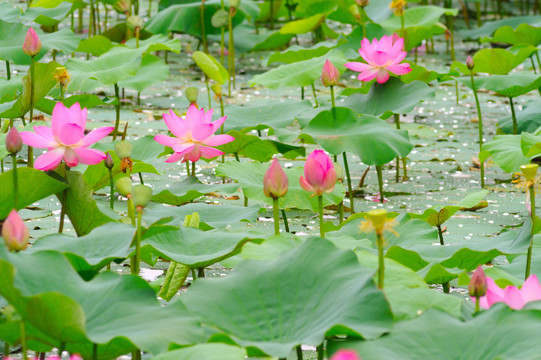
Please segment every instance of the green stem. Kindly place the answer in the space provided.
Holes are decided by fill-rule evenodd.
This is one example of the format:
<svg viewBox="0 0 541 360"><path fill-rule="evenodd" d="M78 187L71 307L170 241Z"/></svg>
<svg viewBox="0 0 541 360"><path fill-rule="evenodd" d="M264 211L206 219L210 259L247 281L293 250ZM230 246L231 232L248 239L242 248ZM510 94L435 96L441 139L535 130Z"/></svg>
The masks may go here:
<svg viewBox="0 0 541 360"><path fill-rule="evenodd" d="M273 198L273 205L274 223L274 227L275 235L279 235L280 234L279 223L279 211L278 198Z"/></svg>
<svg viewBox="0 0 541 360"><path fill-rule="evenodd" d="M537 73L533 57L533 56L534 55L530 56L531 66L532 64L532 69L534 73L534 74L538 74Z"/></svg>
<svg viewBox="0 0 541 360"><path fill-rule="evenodd" d="M476 299L475 304L475 313L478 313L480 310L480 298L478 297L474 298Z"/></svg>
<svg viewBox="0 0 541 360"><path fill-rule="evenodd" d="M288 233L290 232L289 227L289 226L286 213L284 209L281 210L282 218L284 222L285 231Z"/></svg>
<svg viewBox="0 0 541 360"><path fill-rule="evenodd" d="M303 355L301 345L298 345L296 348L297 360L303 360Z"/></svg>
<svg viewBox="0 0 541 360"><path fill-rule="evenodd" d="M234 152L234 156L236 160L236 161L240 162L240 158L239 157L238 152Z"/></svg>
<svg viewBox="0 0 541 360"><path fill-rule="evenodd" d="M30 124L33 120L34 101L35 85L35 57L31 55L30 78L31 87L30 96L30 115L29 122ZM29 146L28 149L28 167L33 167L34 160L33 157L33 148Z"/></svg>
<svg viewBox="0 0 541 360"><path fill-rule="evenodd" d="M192 164L192 176L195 177L196 177L196 168L195 161L193 161Z"/></svg>
<svg viewBox="0 0 541 360"><path fill-rule="evenodd" d="M513 134L516 135L518 134L518 128L516 115L514 106L513 99L512 97L509 97L509 101L511 109L512 118L513 124Z"/></svg>
<svg viewBox="0 0 541 360"><path fill-rule="evenodd" d="M304 91L304 87L301 87L301 100L304 100L305 96Z"/></svg>
<svg viewBox="0 0 541 360"><path fill-rule="evenodd" d="M200 267L199 269L198 267L198 272L197 277L200 278L205 278L205 269L204 267Z"/></svg>
<svg viewBox="0 0 541 360"><path fill-rule="evenodd" d="M382 173L382 167L377 165L376 164L376 169L378 180L379 189L380 193L380 201L383 205L384 201L383 182Z"/></svg>
<svg viewBox="0 0 541 360"><path fill-rule="evenodd" d="M119 88L117 83L114 84L115 96L117 100L116 109L116 113L115 128L113 134L113 141L117 140L116 139L119 127L120 117L120 97Z"/></svg>
<svg viewBox="0 0 541 360"><path fill-rule="evenodd" d="M343 217L344 210L343 205L343 201L342 201L338 204L339 218L339 223L342 224L344 216Z"/></svg>
<svg viewBox="0 0 541 360"><path fill-rule="evenodd" d="M335 99L334 90L334 86L331 85L330 87L331 99L332 108L336 107L335 106Z"/></svg>
<svg viewBox="0 0 541 360"><path fill-rule="evenodd" d="M204 11L205 5L205 0L201 0L200 14L201 28L202 40L203 44L204 52L208 54L208 43L206 34L205 29L205 15Z"/></svg>
<svg viewBox="0 0 541 360"><path fill-rule="evenodd" d="M134 210L133 201L130 196L127 201L128 215L128 216L130 219L133 227L134 226L136 225L135 218Z"/></svg>
<svg viewBox="0 0 541 360"><path fill-rule="evenodd" d="M525 279L529 278L530 272L531 260L532 256L533 242L536 214L535 216L535 191L534 186L530 186L529 188L530 204L531 209L532 233L529 246L528 248L526 264Z"/></svg>
<svg viewBox="0 0 541 360"><path fill-rule="evenodd" d="M384 285L384 243L383 234L381 233L377 233L377 239L376 244L378 248L378 285L377 285L379 289L383 289Z"/></svg>
<svg viewBox="0 0 541 360"><path fill-rule="evenodd" d="M400 164L400 158L401 157L397 156L396 161L396 180L397 184L399 182ZM396 127L399 131L401 129L400 120L400 114L393 113L394 118Z"/></svg>
<svg viewBox="0 0 541 360"><path fill-rule="evenodd" d="M401 25L401 33L402 37L404 40L404 49L403 47L404 51L406 47L406 38L405 23L405 19L403 13L400 17ZM365 34L364 36L366 36Z"/></svg>
<svg viewBox="0 0 541 360"><path fill-rule="evenodd" d="M191 272L193 281L197 280L196 279L196 273L194 268L191 268Z"/></svg>
<svg viewBox="0 0 541 360"><path fill-rule="evenodd" d="M324 350L323 343L317 347L317 359L319 360L323 360L324 358Z"/></svg>
<svg viewBox="0 0 541 360"><path fill-rule="evenodd" d="M479 152L483 151L482 150L483 142L483 125L482 114L479 100L476 88L473 72L474 71L470 70L470 74L471 82L477 109L478 117L478 121L479 143ZM484 165L484 161L480 161L480 177L481 187L485 187Z"/></svg>
<svg viewBox="0 0 541 360"><path fill-rule="evenodd" d="M458 81L455 80L455 87L456 101L456 105L459 105L459 96Z"/></svg>
<svg viewBox="0 0 541 360"><path fill-rule="evenodd" d="M444 245L443 232L441 226L442 225L437 225L438 233L440 244L440 245Z"/></svg>
<svg viewBox="0 0 541 360"><path fill-rule="evenodd" d="M248 196L247 198L246 194L244 194L244 207L247 207L248 205Z"/></svg>
<svg viewBox="0 0 541 360"><path fill-rule="evenodd" d="M95 33L94 24L94 4L93 0L90 0L90 11L88 37L92 37Z"/></svg>
<svg viewBox="0 0 541 360"><path fill-rule="evenodd" d="M17 210L18 200L18 180L17 161L17 157L16 153L11 153L12 159L13 174L14 188L14 206Z"/></svg>
<svg viewBox="0 0 541 360"><path fill-rule="evenodd" d="M6 68L7 80L10 80L11 79L11 75L10 64L9 60L6 60L5 63L6 64Z"/></svg>
<svg viewBox="0 0 541 360"><path fill-rule="evenodd" d="M476 15L477 19L477 26L480 27L482 26L481 13L481 3L479 2L475 2Z"/></svg>
<svg viewBox="0 0 541 360"><path fill-rule="evenodd" d="M142 209L137 209L137 225L136 244L135 242L136 248L134 258L135 258L134 265L131 269L131 274L136 275L138 275L140 270L141 252L140 247L142 231L142 227L141 223L142 219Z"/></svg>
<svg viewBox="0 0 541 360"><path fill-rule="evenodd" d="M141 185L144 185L144 180L141 172L138 173L138 174L140 181Z"/></svg>
<svg viewBox="0 0 541 360"><path fill-rule="evenodd" d="M364 8L365 7L359 6L359 11L360 17L359 21L362 28L362 35L363 37L367 37L366 25L365 16L366 14Z"/></svg>
<svg viewBox="0 0 541 360"><path fill-rule="evenodd" d="M62 192L61 207L61 211L60 218L58 234L63 232L65 216L66 214L66 205L67 195L68 189L64 189ZM67 166L65 166L65 178L67 183L68 181L67 172L71 169Z"/></svg>
<svg viewBox="0 0 541 360"><path fill-rule="evenodd" d="M229 96L231 96L231 84L233 81L233 89L236 85L235 62L234 64L235 56L234 42L233 25L233 16L230 11L228 26L229 36L229 52L228 57L229 69L228 67L230 77L229 82Z"/></svg>
<svg viewBox="0 0 541 360"><path fill-rule="evenodd" d="M269 16L270 24L270 29L273 30L274 28L274 1L272 0L270 0Z"/></svg>
<svg viewBox="0 0 541 360"><path fill-rule="evenodd" d="M541 61L539 55L539 53L537 52L535 53L538 65L538 66L541 72Z"/></svg>
<svg viewBox="0 0 541 360"><path fill-rule="evenodd" d="M325 236L324 228L323 209L323 196L321 195L319 196L318 197L318 201L319 217L320 233L320 237L324 238Z"/></svg>
<svg viewBox="0 0 541 360"><path fill-rule="evenodd" d="M341 154L343 155L344 169L345 169L348 188L348 192L350 203L350 211L352 215L355 212L354 207L354 198L353 194L352 185L349 167L347 159L347 155L345 151Z"/></svg>
<svg viewBox="0 0 541 360"><path fill-rule="evenodd" d="M92 360L98 360L98 345L97 343L93 343L92 356Z"/></svg>
<svg viewBox="0 0 541 360"><path fill-rule="evenodd" d="M450 289L449 282L447 282L442 284L443 290L444 293L448 294L450 293Z"/></svg>
<svg viewBox="0 0 541 360"><path fill-rule="evenodd" d="M314 95L315 106L316 108L319 107L318 101L317 99L315 86L313 82L312 81L311 88L312 86L313 97Z"/></svg>
<svg viewBox="0 0 541 360"><path fill-rule="evenodd" d="M207 90L208 98L208 109L210 109L212 108L211 97L211 89L210 89L208 77L205 74L205 82Z"/></svg>
<svg viewBox="0 0 541 360"><path fill-rule="evenodd" d="M114 209L114 178L112 173L112 169L108 169L109 173L110 185L110 207L113 211Z"/></svg>
<svg viewBox="0 0 541 360"><path fill-rule="evenodd" d="M25 329L25 327L24 322L21 318L20 327L21 344L21 348L23 359L23 360L27 360L28 359L27 354L26 332Z"/></svg>

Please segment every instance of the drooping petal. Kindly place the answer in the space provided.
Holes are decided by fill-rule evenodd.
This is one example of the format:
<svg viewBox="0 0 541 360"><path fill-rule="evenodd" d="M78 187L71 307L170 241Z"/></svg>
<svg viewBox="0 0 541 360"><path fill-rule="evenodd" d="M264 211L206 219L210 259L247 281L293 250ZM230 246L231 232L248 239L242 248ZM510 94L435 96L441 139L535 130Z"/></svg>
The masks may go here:
<svg viewBox="0 0 541 360"><path fill-rule="evenodd" d="M44 138L44 137L32 132L28 132L24 131L26 132L21 132L20 135L24 143L30 146L38 148L48 148L54 145L54 141L52 141L49 139Z"/></svg>
<svg viewBox="0 0 541 360"><path fill-rule="evenodd" d="M82 145L86 147L91 145L97 142L105 137L111 133L114 129L114 127L100 127L102 128L95 129L89 132L82 140Z"/></svg>
<svg viewBox="0 0 541 360"><path fill-rule="evenodd" d="M381 84L386 82L388 80L390 76L388 71L384 69L381 69L377 72L376 77L377 82Z"/></svg>
<svg viewBox="0 0 541 360"><path fill-rule="evenodd" d="M517 310L522 309L523 306L524 308L525 303L518 288L514 286L508 286L504 291L504 300L507 305L513 309Z"/></svg>
<svg viewBox="0 0 541 360"><path fill-rule="evenodd" d="M199 146L199 149L202 157L206 159L211 159L218 156L224 155L224 152L214 148L205 146Z"/></svg>
<svg viewBox="0 0 541 360"><path fill-rule="evenodd" d="M58 148L54 149L43 154L39 156L36 160L34 164L34 168L45 171L51 170L55 168L59 165L62 160L64 153L65 149L63 146Z"/></svg>
<svg viewBox="0 0 541 360"><path fill-rule="evenodd" d="M102 152L98 150L85 148L75 148L73 149L76 154L79 161L81 163L89 165L97 164L104 160L107 156Z"/></svg>
<svg viewBox="0 0 541 360"><path fill-rule="evenodd" d="M179 161L184 156L179 153L173 153L169 158L164 161L167 163L174 163Z"/></svg>
<svg viewBox="0 0 541 360"><path fill-rule="evenodd" d="M345 67L353 71L361 72L372 69L373 67L370 65L364 63L358 62L349 62L343 65L345 66Z"/></svg>
<svg viewBox="0 0 541 360"><path fill-rule="evenodd" d="M170 147L174 147L172 146L179 143L179 139L175 138L165 135L161 134L162 135L156 135L154 138L155 141L165 146Z"/></svg>
<svg viewBox="0 0 541 360"><path fill-rule="evenodd" d="M234 141L235 139L234 137L226 134L222 134L220 135L215 135L209 138L208 138L202 142L204 145L211 146L217 146L225 144Z"/></svg>
<svg viewBox="0 0 541 360"><path fill-rule="evenodd" d="M183 120L179 117L171 110L170 109L170 114L163 114L163 118L165 123L168 128L175 136L180 137L184 136L186 132L185 124L184 124Z"/></svg>
<svg viewBox="0 0 541 360"><path fill-rule="evenodd" d="M68 167L74 167L78 165L79 161L78 157L74 150L73 149L68 147L69 148L65 148L63 159L65 163Z"/></svg>
<svg viewBox="0 0 541 360"><path fill-rule="evenodd" d="M212 124L210 123L203 123L195 125L192 131L192 139L198 142L202 141L211 136L214 132L214 128Z"/></svg>
<svg viewBox="0 0 541 360"><path fill-rule="evenodd" d="M379 70L375 68L376 69L371 69L360 73L357 78L360 81L368 82L376 78L376 76Z"/></svg>
<svg viewBox="0 0 541 360"><path fill-rule="evenodd" d="M541 300L541 286L538 279L536 275L530 275L524 283L520 291L523 299L525 303L533 301Z"/></svg>
<svg viewBox="0 0 541 360"><path fill-rule="evenodd" d="M404 64L392 65L385 68L396 75L403 75L408 73L412 71L412 70L409 63L402 63Z"/></svg>
<svg viewBox="0 0 541 360"><path fill-rule="evenodd" d="M65 145L73 145L79 142L83 138L84 134L84 128L81 128L78 124L68 123L63 126L60 130L59 134L57 134L59 142Z"/></svg>
<svg viewBox="0 0 541 360"><path fill-rule="evenodd" d="M303 176L301 176L299 180L299 183L304 190L308 192L313 192L314 190L313 188Z"/></svg>
<svg viewBox="0 0 541 360"><path fill-rule="evenodd" d="M191 143L177 143L172 146L174 152L183 155L193 150L193 149L197 146Z"/></svg>

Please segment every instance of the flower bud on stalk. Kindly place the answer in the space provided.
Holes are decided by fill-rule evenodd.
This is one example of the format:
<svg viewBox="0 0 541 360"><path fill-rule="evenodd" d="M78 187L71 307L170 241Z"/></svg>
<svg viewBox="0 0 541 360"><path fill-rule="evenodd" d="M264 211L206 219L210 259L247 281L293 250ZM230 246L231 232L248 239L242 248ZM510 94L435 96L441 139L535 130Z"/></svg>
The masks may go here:
<svg viewBox="0 0 541 360"><path fill-rule="evenodd" d="M479 298L485 295L487 291L487 282L485 274L482 268L482 266L478 266L478 267L475 271L472 276L468 287L469 295L472 297Z"/></svg>
<svg viewBox="0 0 541 360"><path fill-rule="evenodd" d="M230 12L231 16L234 16L236 13L237 8L240 6L241 0L230 0L229 2Z"/></svg>
<svg viewBox="0 0 541 360"><path fill-rule="evenodd" d="M270 166L265 173L263 182L264 187L263 189L265 196L273 198L273 199L285 196L288 190L288 180L287 176L280 165L278 160L275 158Z"/></svg>
<svg viewBox="0 0 541 360"><path fill-rule="evenodd" d="M29 28L29 30L27 31L23 45L23 52L28 55L32 57L37 55L40 51L42 47L41 41L33 28Z"/></svg>
<svg viewBox="0 0 541 360"><path fill-rule="evenodd" d="M112 169L114 166L114 161L110 153L108 152L106 155L106 159L104 160L104 164L107 169Z"/></svg>
<svg viewBox="0 0 541 360"><path fill-rule="evenodd" d="M211 86L211 90L214 92L216 101L219 102L222 97L222 86L219 84L214 84Z"/></svg>
<svg viewBox="0 0 541 360"><path fill-rule="evenodd" d="M14 208L4 222L2 226L2 236L4 240L6 247L11 251L20 251L26 249L28 245L29 235L29 231L24 222L20 217L16 210Z"/></svg>
<svg viewBox="0 0 541 360"><path fill-rule="evenodd" d="M12 127L8 133L7 136L5 140L5 144L7 151L11 154L15 154L19 152L22 148L22 143L23 145L22 138L16 128L17 127Z"/></svg>
<svg viewBox="0 0 541 360"><path fill-rule="evenodd" d="M321 80L324 86L327 87L331 86L335 86L339 83L340 77L340 73L337 68L333 65L331 61L327 60L326 60L322 71Z"/></svg>
<svg viewBox="0 0 541 360"><path fill-rule="evenodd" d="M475 66L473 58L470 56L468 56L466 60L466 64L469 70L472 70L474 67Z"/></svg>

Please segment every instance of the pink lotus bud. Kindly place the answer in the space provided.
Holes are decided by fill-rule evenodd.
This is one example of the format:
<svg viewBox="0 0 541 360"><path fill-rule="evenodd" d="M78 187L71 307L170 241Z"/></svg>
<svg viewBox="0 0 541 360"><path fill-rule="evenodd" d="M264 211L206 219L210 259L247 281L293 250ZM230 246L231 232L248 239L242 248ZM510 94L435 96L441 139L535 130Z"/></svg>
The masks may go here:
<svg viewBox="0 0 541 360"><path fill-rule="evenodd" d="M338 351L337 351L331 358L330 360L361 360L361 359L354 350L346 349L342 349Z"/></svg>
<svg viewBox="0 0 541 360"><path fill-rule="evenodd" d="M325 87L337 85L340 79L340 73L336 67L328 60L326 60L322 71L321 80L323 84Z"/></svg>
<svg viewBox="0 0 541 360"><path fill-rule="evenodd" d="M397 41L401 39L401 38L397 33L393 33L392 37L391 38L393 46Z"/></svg>
<svg viewBox="0 0 541 360"><path fill-rule="evenodd" d="M109 151L106 155L106 159L104 160L104 164L107 169L112 169L114 166L114 161Z"/></svg>
<svg viewBox="0 0 541 360"><path fill-rule="evenodd" d="M466 60L466 64L469 70L472 70L474 67L475 66L473 58L470 56L468 56Z"/></svg>
<svg viewBox="0 0 541 360"><path fill-rule="evenodd" d="M483 296L487 293L487 282L485 274L482 268L482 266L478 266L478 267L473 274L470 280L470 283L468 287L469 295L472 297L479 298Z"/></svg>
<svg viewBox="0 0 541 360"><path fill-rule="evenodd" d="M41 41L33 28L29 28L25 37L25 40L23 45L23 49L24 53L30 56L34 56L38 54L40 51L42 46L41 45Z"/></svg>
<svg viewBox="0 0 541 360"><path fill-rule="evenodd" d="M357 5L361 7L367 7L365 6L369 5L369 0L356 0Z"/></svg>
<svg viewBox="0 0 541 360"><path fill-rule="evenodd" d="M330 192L334 189L337 179L337 175L332 161L329 156L325 154L325 152L321 150L314 150L308 157L305 164L304 171L305 178L301 176L299 181L302 188L307 191L313 192L313 196L321 196L323 193Z"/></svg>
<svg viewBox="0 0 541 360"><path fill-rule="evenodd" d="M8 133L6 138L5 141L5 145L8 152L12 154L17 153L22 149L23 141L22 143L22 138L19 133L16 127L12 127Z"/></svg>
<svg viewBox="0 0 541 360"><path fill-rule="evenodd" d="M2 236L7 247L11 251L20 251L26 249L28 245L29 231L23 221L20 217L14 208L4 222L2 228Z"/></svg>
<svg viewBox="0 0 541 360"><path fill-rule="evenodd" d="M275 158L265 174L263 182L264 187L263 189L265 196L275 198L277 198L285 196L288 190L288 179L285 173L280 165L279 161Z"/></svg>

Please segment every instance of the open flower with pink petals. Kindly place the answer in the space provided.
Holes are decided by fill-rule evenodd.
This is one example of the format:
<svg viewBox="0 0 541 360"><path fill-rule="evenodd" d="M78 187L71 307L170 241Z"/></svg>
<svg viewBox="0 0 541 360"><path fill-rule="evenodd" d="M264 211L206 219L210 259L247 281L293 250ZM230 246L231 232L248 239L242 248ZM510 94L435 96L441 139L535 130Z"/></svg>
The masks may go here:
<svg viewBox="0 0 541 360"><path fill-rule="evenodd" d="M518 310L522 309L528 302L541 300L541 285L536 275L531 275L524 283L520 289L515 286L508 286L504 289L500 288L490 277L486 277L487 289L486 294L479 298L480 307L486 309L490 308L494 303L503 302L513 309ZM475 302L475 297L471 299Z"/></svg>
<svg viewBox="0 0 541 360"><path fill-rule="evenodd" d="M404 39L385 35L380 40L375 39L371 42L365 37L361 42L361 48L358 50L360 55L366 63L356 62L350 62L343 65L348 69L359 72L358 80L367 82L375 79L379 83L385 83L389 78L391 73L398 75L403 75L411 72L410 63L399 63L405 59L407 52L403 51Z"/></svg>
<svg viewBox="0 0 541 360"><path fill-rule="evenodd" d="M55 107L52 114L51 127L43 126L34 126L34 132L20 132L24 143L30 146L38 148L46 148L49 150L37 158L34 167L40 170L47 171L56 168L63 159L67 167L73 167L81 163L89 165L97 164L107 157L102 151L87 148L97 142L109 134L115 128L111 127L103 127L90 131L85 137L85 132L87 116L87 108L81 109L80 104L76 103L69 108L58 102Z"/></svg>
<svg viewBox="0 0 541 360"><path fill-rule="evenodd" d="M299 181L302 188L307 191L313 192L313 196L320 196L324 193L332 192L335 186L337 179L337 175L332 161L326 153L322 150L314 150L307 158L304 168L304 173L305 177L300 177Z"/></svg>
<svg viewBox="0 0 541 360"><path fill-rule="evenodd" d="M235 140L232 136L224 134L220 135L213 135L219 129L226 119L226 116L212 122L212 109L206 112L203 109L199 110L191 104L184 119L178 116L171 110L169 114L163 114L164 120L168 128L175 137L171 137L166 135L157 135L153 139L162 145L173 148L174 153L164 162L171 163L181 160L183 162L190 161L195 162L201 158L210 159L224 154L223 152L213 147L228 143Z"/></svg>

